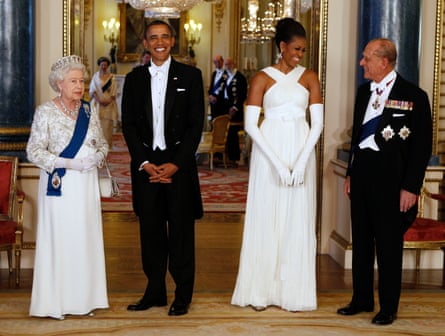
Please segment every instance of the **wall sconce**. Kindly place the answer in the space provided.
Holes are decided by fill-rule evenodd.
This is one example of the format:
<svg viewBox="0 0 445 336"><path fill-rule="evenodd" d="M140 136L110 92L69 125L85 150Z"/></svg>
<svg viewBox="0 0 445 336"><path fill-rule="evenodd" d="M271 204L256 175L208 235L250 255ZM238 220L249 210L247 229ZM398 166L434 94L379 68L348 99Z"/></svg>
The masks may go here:
<svg viewBox="0 0 445 336"><path fill-rule="evenodd" d="M119 32L120 22L115 20L115 18L112 18L108 21L104 20L102 24L104 28L104 40L107 42L111 43L112 46L116 45L118 41L119 37Z"/></svg>
<svg viewBox="0 0 445 336"><path fill-rule="evenodd" d="M193 58L195 57L195 53L193 49L193 45L199 44L200 40L200 33L202 28L202 24L200 23L195 23L195 21L191 19L190 21L184 24L185 38L188 46L189 54L190 57Z"/></svg>
<svg viewBox="0 0 445 336"><path fill-rule="evenodd" d="M111 43L110 55L111 61L111 62L114 66L116 62L116 55L117 43L119 39L119 34L120 22L115 20L115 18L111 18L109 21L103 20L102 24L104 28L104 40L107 42ZM112 68L112 72L116 71L114 70L116 69Z"/></svg>

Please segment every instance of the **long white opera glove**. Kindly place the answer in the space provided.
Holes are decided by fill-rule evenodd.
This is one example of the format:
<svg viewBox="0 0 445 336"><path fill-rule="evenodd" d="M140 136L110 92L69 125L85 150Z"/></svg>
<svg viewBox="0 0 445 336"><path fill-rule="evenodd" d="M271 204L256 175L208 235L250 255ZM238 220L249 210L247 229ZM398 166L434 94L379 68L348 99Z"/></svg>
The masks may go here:
<svg viewBox="0 0 445 336"><path fill-rule="evenodd" d="M311 127L307 138L304 146L292 170L292 179L291 184L295 186L303 184L304 182L305 171L309 157L315 146L320 136L321 132L323 128L323 104L313 104L309 106L311 123Z"/></svg>
<svg viewBox="0 0 445 336"><path fill-rule="evenodd" d="M291 175L290 170L276 154L265 138L263 136L259 129L258 124L259 117L261 109L259 106L247 105L245 112L245 129L255 143L265 155L269 160L277 172L279 176L280 182L285 185L289 185L291 181Z"/></svg>

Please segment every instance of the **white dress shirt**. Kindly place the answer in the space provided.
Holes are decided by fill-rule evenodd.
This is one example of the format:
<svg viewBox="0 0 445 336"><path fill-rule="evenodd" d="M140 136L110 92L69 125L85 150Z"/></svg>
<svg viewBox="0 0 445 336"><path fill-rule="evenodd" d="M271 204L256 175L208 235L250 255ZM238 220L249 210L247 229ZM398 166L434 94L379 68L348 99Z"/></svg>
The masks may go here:
<svg viewBox="0 0 445 336"><path fill-rule="evenodd" d="M153 150L159 149L164 151L166 148L166 144L164 132L165 114L164 110L165 104L165 99L168 77L168 73L171 61L171 57L159 67L152 62L149 68L151 76L151 92L152 98L153 120L153 142L152 146Z"/></svg>

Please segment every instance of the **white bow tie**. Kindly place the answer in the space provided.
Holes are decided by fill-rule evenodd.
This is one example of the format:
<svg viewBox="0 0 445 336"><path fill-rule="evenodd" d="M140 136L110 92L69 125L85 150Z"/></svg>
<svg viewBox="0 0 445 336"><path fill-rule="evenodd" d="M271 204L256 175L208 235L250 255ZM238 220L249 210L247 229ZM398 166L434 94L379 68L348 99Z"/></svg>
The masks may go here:
<svg viewBox="0 0 445 336"><path fill-rule="evenodd" d="M156 66L155 64L151 64L150 68L149 66L149 71L151 75L151 76L164 75L165 77L165 68L162 66Z"/></svg>
<svg viewBox="0 0 445 336"><path fill-rule="evenodd" d="M370 90L372 91L376 91L374 90L379 89L380 92L385 86L385 85L381 83L377 83L373 81L374 82L371 82Z"/></svg>

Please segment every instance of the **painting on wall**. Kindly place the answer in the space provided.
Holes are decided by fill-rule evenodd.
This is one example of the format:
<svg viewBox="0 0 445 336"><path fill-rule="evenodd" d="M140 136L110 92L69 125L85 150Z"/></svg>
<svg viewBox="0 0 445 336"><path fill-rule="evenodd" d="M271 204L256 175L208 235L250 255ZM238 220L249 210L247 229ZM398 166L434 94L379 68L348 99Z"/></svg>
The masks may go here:
<svg viewBox="0 0 445 336"><path fill-rule="evenodd" d="M120 14L120 36L117 57L118 62L135 62L139 60L144 48L142 41L144 32L146 25L154 19L144 18L144 11L135 9L128 4L123 3L119 4ZM174 29L176 33L176 40L174 48L172 50L172 55L179 55L183 49L184 43L182 33L183 22L185 22L185 14L181 14L181 18L168 20L170 24Z"/></svg>

